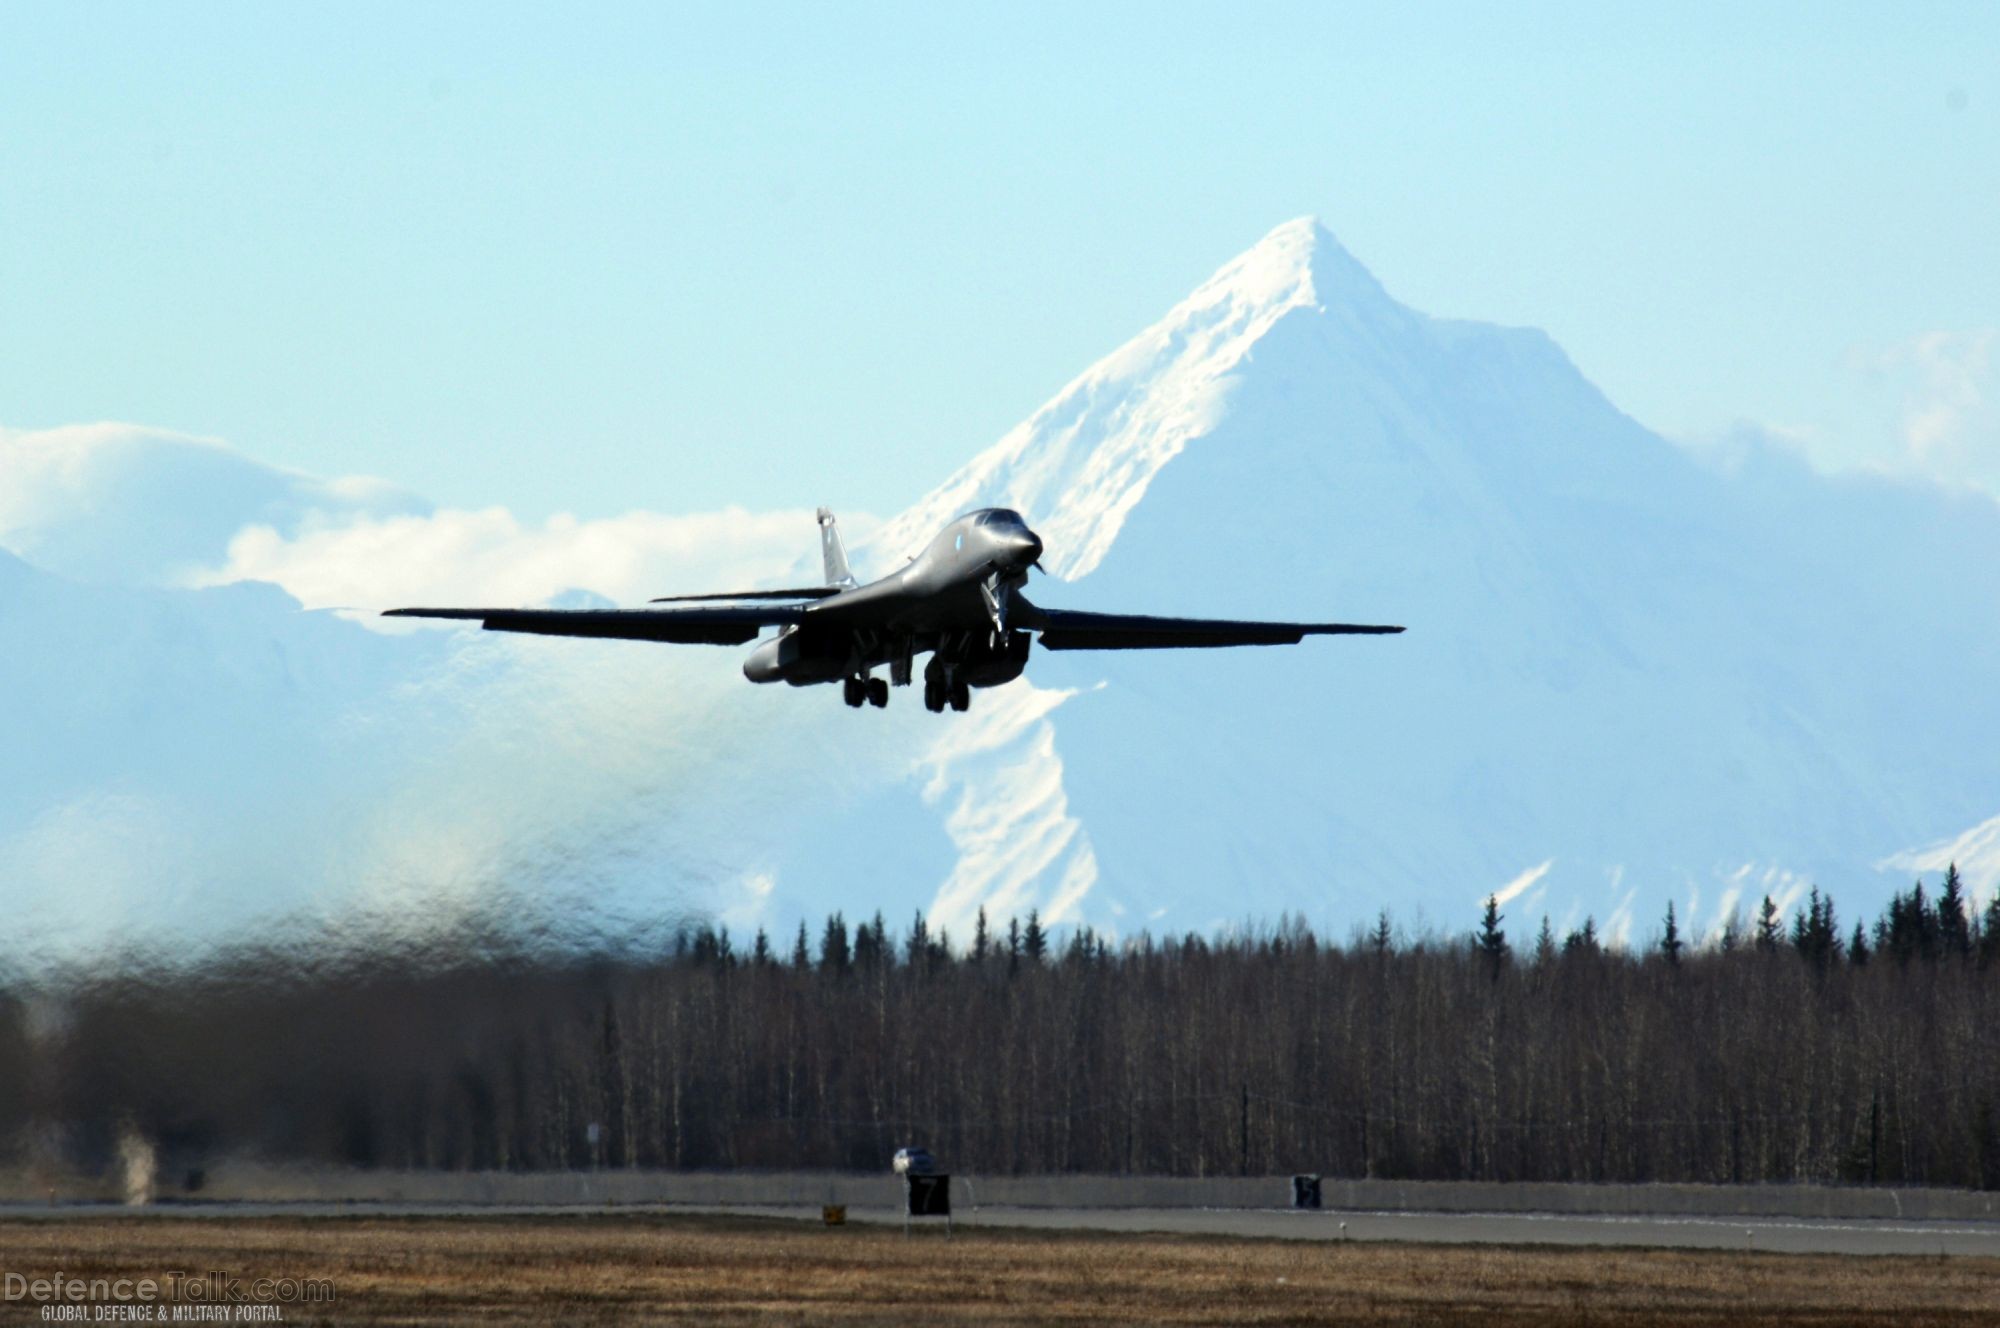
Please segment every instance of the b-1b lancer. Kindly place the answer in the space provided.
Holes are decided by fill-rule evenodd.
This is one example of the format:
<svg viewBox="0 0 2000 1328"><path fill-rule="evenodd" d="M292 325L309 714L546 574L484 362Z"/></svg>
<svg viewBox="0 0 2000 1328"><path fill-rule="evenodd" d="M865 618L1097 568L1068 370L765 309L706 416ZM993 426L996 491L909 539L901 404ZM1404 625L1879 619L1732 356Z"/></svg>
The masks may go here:
<svg viewBox="0 0 2000 1328"><path fill-rule="evenodd" d="M890 686L910 684L917 655L930 654L924 673L924 704L933 712L968 709L970 688L1001 686L1022 674L1036 636L1044 650L1176 648L1292 644L1309 635L1400 633L1402 626L1241 621L1117 615L1041 608L1020 593L1031 567L1039 569L1043 543L1013 509L985 508L955 519L909 564L867 585L858 585L849 568L831 512L818 510L826 584L816 587L665 597L642 609L401 608L387 615L476 620L487 630L678 643L743 644L774 626L778 633L757 645L742 668L751 682L802 685L841 682L848 706L887 706Z"/></svg>

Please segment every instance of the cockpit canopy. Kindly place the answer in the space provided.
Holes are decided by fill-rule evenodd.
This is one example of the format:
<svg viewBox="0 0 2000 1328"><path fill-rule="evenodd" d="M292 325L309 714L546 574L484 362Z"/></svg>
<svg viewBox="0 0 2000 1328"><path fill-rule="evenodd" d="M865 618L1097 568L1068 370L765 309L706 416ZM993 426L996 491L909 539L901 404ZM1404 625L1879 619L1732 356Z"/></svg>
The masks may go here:
<svg viewBox="0 0 2000 1328"><path fill-rule="evenodd" d="M1018 512L1004 508L985 509L976 515L975 524L979 526L1025 526L1025 522Z"/></svg>

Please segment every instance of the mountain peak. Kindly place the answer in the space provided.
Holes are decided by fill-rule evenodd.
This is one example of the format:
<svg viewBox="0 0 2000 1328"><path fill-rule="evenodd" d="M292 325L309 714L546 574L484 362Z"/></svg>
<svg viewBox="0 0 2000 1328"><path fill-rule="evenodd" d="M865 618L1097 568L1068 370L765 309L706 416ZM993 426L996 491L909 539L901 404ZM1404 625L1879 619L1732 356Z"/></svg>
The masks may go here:
<svg viewBox="0 0 2000 1328"><path fill-rule="evenodd" d="M1185 306L1202 307L1227 297L1256 306L1325 306L1333 304L1394 303L1373 276L1315 216L1308 215L1283 223L1224 266L1190 296Z"/></svg>
<svg viewBox="0 0 2000 1328"><path fill-rule="evenodd" d="M1095 569L1155 474L1219 419L1239 370L1260 340L1291 315L1319 316L1338 310L1341 324L1376 329L1405 326L1412 318L1316 218L1307 216L1284 223L1224 265L1161 319L1075 379L1031 417L882 529L860 549L865 560L885 569L899 562L953 516L977 506L1004 504L1032 514L1048 546L1047 565L1059 578L1075 580Z"/></svg>

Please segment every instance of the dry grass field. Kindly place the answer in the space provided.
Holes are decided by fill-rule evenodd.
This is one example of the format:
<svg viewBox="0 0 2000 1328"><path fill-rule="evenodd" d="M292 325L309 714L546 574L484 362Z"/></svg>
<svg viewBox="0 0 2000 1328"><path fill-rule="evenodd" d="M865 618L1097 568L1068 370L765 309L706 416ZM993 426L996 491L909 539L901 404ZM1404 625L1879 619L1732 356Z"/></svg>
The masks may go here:
<svg viewBox="0 0 2000 1328"><path fill-rule="evenodd" d="M707 1218L538 1215L530 1218L305 1219L163 1218L0 1221L0 1270L30 1276L159 1277L170 1271L212 1271L228 1277L331 1277L338 1296L332 1307L287 1307L283 1322L352 1324L669 1322L1123 1324L1486 1323L1500 1324L1871 1323L1906 1325L2000 1323L2000 1260L1303 1242L962 1230L949 1241L935 1228L906 1238L895 1228ZM0 1300L0 1322L45 1322L36 1306Z"/></svg>

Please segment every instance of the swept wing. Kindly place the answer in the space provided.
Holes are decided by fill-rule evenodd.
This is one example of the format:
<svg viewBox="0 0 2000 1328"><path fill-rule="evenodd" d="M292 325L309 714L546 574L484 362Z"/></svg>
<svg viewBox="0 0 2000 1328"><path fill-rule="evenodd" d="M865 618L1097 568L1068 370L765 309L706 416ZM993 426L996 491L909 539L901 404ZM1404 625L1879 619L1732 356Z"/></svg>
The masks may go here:
<svg viewBox="0 0 2000 1328"><path fill-rule="evenodd" d="M389 610L384 616L474 620L488 630L563 636L621 639L674 643L732 645L752 641L767 627L802 623L806 604L772 604L754 606L645 609L530 610L491 608L408 608Z"/></svg>
<svg viewBox="0 0 2000 1328"><path fill-rule="evenodd" d="M652 598L649 603L675 603L715 601L812 600L829 597L842 593L845 587L828 585L816 587L682 595Z"/></svg>
<svg viewBox="0 0 2000 1328"><path fill-rule="evenodd" d="M1038 608L1016 620L1020 625L1040 632L1039 645L1048 650L1186 648L1295 644L1310 635L1362 634L1384 635L1403 632L1402 626L1337 623L1294 623L1121 615Z"/></svg>

